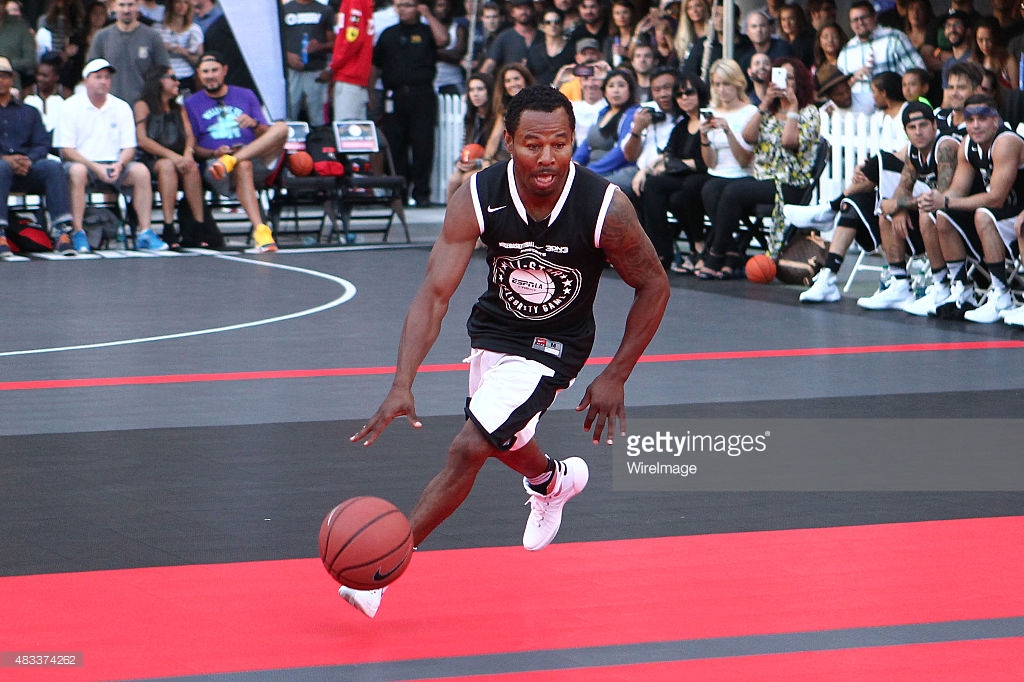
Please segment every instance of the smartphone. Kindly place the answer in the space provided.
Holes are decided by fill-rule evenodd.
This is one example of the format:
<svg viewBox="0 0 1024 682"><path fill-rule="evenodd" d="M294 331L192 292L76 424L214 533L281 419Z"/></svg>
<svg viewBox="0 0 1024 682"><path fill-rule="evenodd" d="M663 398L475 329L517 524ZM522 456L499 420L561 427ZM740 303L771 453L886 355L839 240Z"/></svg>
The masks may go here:
<svg viewBox="0 0 1024 682"><path fill-rule="evenodd" d="M594 75L594 67L587 65L577 65L573 70L573 75L580 77L590 77Z"/></svg>
<svg viewBox="0 0 1024 682"><path fill-rule="evenodd" d="M702 118L706 121L710 122L714 118L714 114L712 110L706 108L702 108L699 113Z"/></svg>
<svg viewBox="0 0 1024 682"><path fill-rule="evenodd" d="M773 85L774 83L778 89L786 89L788 81L788 74L785 68L781 67L773 67L771 71L771 78Z"/></svg>

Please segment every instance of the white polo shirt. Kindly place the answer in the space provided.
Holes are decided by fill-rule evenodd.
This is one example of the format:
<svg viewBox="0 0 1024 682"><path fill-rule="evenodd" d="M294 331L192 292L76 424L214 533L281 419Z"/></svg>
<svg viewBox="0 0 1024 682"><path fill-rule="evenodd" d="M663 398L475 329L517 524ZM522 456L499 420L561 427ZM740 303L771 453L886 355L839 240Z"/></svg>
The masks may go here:
<svg viewBox="0 0 1024 682"><path fill-rule="evenodd" d="M123 149L137 146L136 130L131 106L123 100L108 94L102 107L96 108L85 93L74 95L66 100L53 133L53 146L57 148L74 148L87 159L98 162L116 161Z"/></svg>

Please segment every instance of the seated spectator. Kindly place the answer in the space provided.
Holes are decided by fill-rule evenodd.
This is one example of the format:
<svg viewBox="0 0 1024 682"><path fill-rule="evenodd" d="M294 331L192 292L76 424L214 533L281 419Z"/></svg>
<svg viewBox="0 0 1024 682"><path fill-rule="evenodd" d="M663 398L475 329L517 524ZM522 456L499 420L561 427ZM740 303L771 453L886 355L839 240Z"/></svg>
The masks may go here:
<svg viewBox="0 0 1024 682"><path fill-rule="evenodd" d="M264 117L260 103L253 91L237 86L229 86L225 82L228 70L218 53L206 52L199 60L198 77L204 89L188 98L184 104L197 141L195 157L206 162L204 180L217 192L226 196L235 194L253 226L252 236L255 246L249 251L257 253L277 251L277 247L270 227L263 223L257 186L265 182L281 159L288 132L287 124L282 121L269 124Z"/></svg>
<svg viewBox="0 0 1024 682"><path fill-rule="evenodd" d="M753 148L753 177L742 178L728 184L724 189L713 221L705 267L712 272L720 272L723 279L741 274L743 259L734 236L743 217L753 214L757 204L775 205L778 199L777 192L781 190L781 201L788 203L797 203L808 190L813 180L813 167L820 136L820 122L818 109L814 104L814 89L809 71L799 59L788 57L775 60L771 66L786 69L788 85L783 89L773 82L769 84L765 99L743 129L742 136L745 142Z"/></svg>
<svg viewBox="0 0 1024 682"><path fill-rule="evenodd" d="M50 140L37 110L18 101L12 94L15 71L7 58L0 56L0 146L3 152L0 156L0 258L11 253L5 233L8 226L8 198L11 190L45 195L51 225L60 235L71 231L70 201L67 180L60 163L47 158Z"/></svg>
<svg viewBox="0 0 1024 682"><path fill-rule="evenodd" d="M633 120L631 133L623 146L623 153L628 161L635 162L640 169L646 168L656 162L666 147L668 141L682 113L674 93L677 87L675 70L670 67L661 67L652 75L650 92L652 99L643 101ZM627 195L636 205L638 200L637 179L635 176Z"/></svg>
<svg viewBox="0 0 1024 682"><path fill-rule="evenodd" d="M879 131L883 137L883 142L880 148L884 151L894 152L905 147L907 140L906 135L902 122L902 111L906 104L903 93L901 76L894 72L888 71L875 75L871 81L871 91L874 99L875 109L869 124L869 131Z"/></svg>
<svg viewBox="0 0 1024 682"><path fill-rule="evenodd" d="M114 68L105 59L89 61L83 70L84 92L68 98L54 133L53 145L60 149L69 177L73 231L70 235L65 230L58 234L57 250L63 252L86 252L90 250L83 226L87 192L96 185L131 194L139 221L136 247L147 250L165 250L169 246L154 234L150 226L152 191L150 173L144 165L134 161L137 144L133 114L130 104L109 94Z"/></svg>
<svg viewBox="0 0 1024 682"><path fill-rule="evenodd" d="M771 18L757 9L748 14L746 21L747 36L751 42L751 49L738 54L737 61L745 72L753 55L757 53L766 54L773 60L779 57L792 55L792 49L789 43L781 39L772 37Z"/></svg>
<svg viewBox="0 0 1024 682"><path fill-rule="evenodd" d="M753 148L740 135L757 112L757 108L750 104L745 93L746 81L738 62L723 59L712 64L709 70L711 91L711 119L702 116L700 139L702 157L708 169L709 178L702 189L702 199L706 213L711 219L713 225L727 220L727 216L719 217L721 198L729 184L751 176L750 164L753 157ZM703 266L696 273L700 279L721 279L732 276L739 263L739 253L734 253L727 270L723 269L726 253L717 252L713 267L709 265L706 246Z"/></svg>
<svg viewBox="0 0 1024 682"><path fill-rule="evenodd" d="M23 82L30 82L36 66L36 44L30 28L26 22L19 16L8 16L5 4L0 6L0 54L8 59L14 70L14 88L20 90Z"/></svg>
<svg viewBox="0 0 1024 682"><path fill-rule="evenodd" d="M489 74L475 73L467 80L467 107L464 123L463 145L478 144L485 148L494 127L495 119L492 108L491 98L493 87L493 79ZM456 160L455 169L449 178L446 191L446 203L449 202L454 193L465 181L469 176L490 164L483 158L468 161Z"/></svg>
<svg viewBox="0 0 1024 682"><path fill-rule="evenodd" d="M582 99L572 101L572 105L576 123L574 139L577 146L586 136L592 126L596 123L601 112L607 107L607 103L604 99L603 92L603 79L595 74L582 79Z"/></svg>
<svg viewBox="0 0 1024 682"><path fill-rule="evenodd" d="M688 0L685 4L685 11L681 12L673 43L674 55L679 64L685 64L694 49L700 49L700 45L706 38L711 27L711 4L706 0Z"/></svg>
<svg viewBox="0 0 1024 682"><path fill-rule="evenodd" d="M197 88L194 80L195 68L204 46L204 36L201 28L193 20L194 9L191 0L169 0L162 21L153 26L158 30L169 56L170 66L178 80L179 87L190 93Z"/></svg>
<svg viewBox="0 0 1024 682"><path fill-rule="evenodd" d="M709 82L709 67L723 57L723 48L721 38L724 34L724 9L720 3L714 3L711 12L711 21L714 31L708 31L704 39L695 43L685 61L680 66L681 71L690 71L699 74L702 80ZM733 55L748 54L753 51L751 40L738 29L734 31ZM741 8L739 4L734 4L734 26L740 27Z"/></svg>
<svg viewBox="0 0 1024 682"><path fill-rule="evenodd" d="M992 17L982 17L974 27L974 43L970 58L981 65L985 69L997 73L999 89L1017 90L1019 83L1019 63L1009 52L1001 29L997 21Z"/></svg>
<svg viewBox="0 0 1024 682"><path fill-rule="evenodd" d="M23 89L21 95L23 102L39 110L47 133L51 135L59 117L66 97L70 96L70 92L60 84L61 63L59 53L46 53L40 61L36 74L35 83Z"/></svg>
<svg viewBox="0 0 1024 682"><path fill-rule="evenodd" d="M174 247L178 246L179 238L174 222L175 208L179 186L183 188L186 200L196 222L203 222L203 196L202 181L194 154L196 141L188 118L179 102L179 81L173 70L167 67L155 67L147 77L141 98L134 107L138 145L142 153L141 159L157 182L164 222L163 241Z"/></svg>
<svg viewBox="0 0 1024 682"><path fill-rule="evenodd" d="M580 142L573 156L573 160L604 177L624 190L630 189L633 177L637 171L637 166L626 158L622 147L630 136L634 116L639 107L635 98L636 85L631 72L624 70L612 70L605 79L603 86L603 95L609 106L599 114L598 122L592 126L585 139Z"/></svg>
<svg viewBox="0 0 1024 682"><path fill-rule="evenodd" d="M651 84L652 76L656 68L655 51L651 45L645 42L634 41L631 50L628 68L632 70L637 82L636 96L638 101L645 101L651 99Z"/></svg>
<svg viewBox="0 0 1024 682"><path fill-rule="evenodd" d="M839 113L851 113L852 97L852 92L849 75L843 74L834 64L826 64L819 68L815 79L817 86L817 100L820 104L820 110L823 115L831 115Z"/></svg>
<svg viewBox="0 0 1024 682"><path fill-rule="evenodd" d="M690 253L673 270L683 274L693 274L699 265L697 261L704 248L704 209L700 192L708 178L706 164L701 153L700 132L701 126L700 109L707 106L710 98L708 88L695 74L683 73L675 80L672 95L682 113L660 155L647 165L642 165L633 182L634 191L641 197L645 229L655 247L663 266L667 268L673 263L675 244L681 231L685 234L690 246ZM666 216L670 210L678 222L670 227Z"/></svg>

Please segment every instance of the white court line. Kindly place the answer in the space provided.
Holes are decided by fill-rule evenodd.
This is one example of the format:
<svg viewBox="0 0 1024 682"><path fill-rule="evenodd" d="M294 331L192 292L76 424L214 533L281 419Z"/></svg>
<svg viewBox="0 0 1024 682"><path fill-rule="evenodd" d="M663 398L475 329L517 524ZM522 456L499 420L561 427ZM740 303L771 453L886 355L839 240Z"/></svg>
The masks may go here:
<svg viewBox="0 0 1024 682"><path fill-rule="evenodd" d="M333 300L321 305L292 313L248 322L212 328L155 336L69 346L42 348L0 352L0 357L6 357L112 347L183 338L231 331L280 322L318 313L340 305L352 299L357 291L355 285L344 279L318 271L281 264L215 253L213 257L221 259L291 271L324 279L336 283L343 289L343 293Z"/></svg>

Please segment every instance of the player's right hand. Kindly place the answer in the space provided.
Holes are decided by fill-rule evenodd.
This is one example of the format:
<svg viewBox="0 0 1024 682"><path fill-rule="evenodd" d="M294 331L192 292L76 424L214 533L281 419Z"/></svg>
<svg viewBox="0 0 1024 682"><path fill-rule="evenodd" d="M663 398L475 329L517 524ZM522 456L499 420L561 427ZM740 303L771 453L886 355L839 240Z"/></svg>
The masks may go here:
<svg viewBox="0 0 1024 682"><path fill-rule="evenodd" d="M395 417L405 416L412 426L417 429L422 427L422 422L416 417L414 400L411 390L392 388L388 395L378 409L366 424L358 431L349 438L352 443L361 441L364 446L371 445Z"/></svg>

